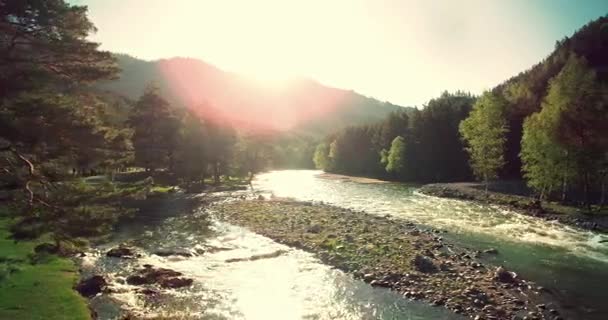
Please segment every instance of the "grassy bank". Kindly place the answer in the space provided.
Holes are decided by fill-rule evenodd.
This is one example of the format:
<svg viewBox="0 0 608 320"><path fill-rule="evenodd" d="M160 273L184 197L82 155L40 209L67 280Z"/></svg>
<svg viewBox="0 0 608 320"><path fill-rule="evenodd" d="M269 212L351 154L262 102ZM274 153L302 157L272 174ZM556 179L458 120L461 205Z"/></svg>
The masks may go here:
<svg viewBox="0 0 608 320"><path fill-rule="evenodd" d="M51 319L90 319L90 313L85 299L72 289L78 278L77 268L71 260L54 256L39 257L34 264L34 247L40 242L28 241L22 241L16 242L10 238L9 228L12 220L3 217L7 209L0 206L0 258L0 319L17 319L21 320L38 319L42 320Z"/></svg>
<svg viewBox="0 0 608 320"><path fill-rule="evenodd" d="M352 274L374 286L386 287L403 294L406 298L422 300L477 319L510 319L515 316L527 316L533 319L552 319L557 318L536 304L550 302L533 283L518 278L504 269L485 265L475 258L477 254L443 241L440 230L423 230L408 222L371 215L330 206L286 201L254 201L221 202L212 208L218 216L232 223L244 226L255 232L266 236L278 242L314 253L325 263Z"/></svg>

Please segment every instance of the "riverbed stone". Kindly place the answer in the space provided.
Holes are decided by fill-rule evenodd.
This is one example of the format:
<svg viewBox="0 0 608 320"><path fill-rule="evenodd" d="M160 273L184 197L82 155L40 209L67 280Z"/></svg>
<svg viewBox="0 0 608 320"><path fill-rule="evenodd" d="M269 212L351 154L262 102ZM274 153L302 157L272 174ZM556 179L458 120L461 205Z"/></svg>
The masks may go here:
<svg viewBox="0 0 608 320"><path fill-rule="evenodd" d="M192 285L193 280L188 278L182 277L182 273L174 270L163 268L154 268L153 266L147 265L142 269L138 270L136 274L129 275L126 279L127 284L139 286L149 284L157 284L165 288L178 288Z"/></svg>
<svg viewBox="0 0 608 320"><path fill-rule="evenodd" d="M100 293L107 287L107 283L104 277L99 275L96 275L89 278L81 280L76 286L75 290L79 292L82 296L87 297L92 297Z"/></svg>
<svg viewBox="0 0 608 320"><path fill-rule="evenodd" d="M106 254L108 257L125 258L134 258L139 256L134 248L129 247L120 245L122 246L120 246L116 247L109 250Z"/></svg>
<svg viewBox="0 0 608 320"><path fill-rule="evenodd" d="M490 254L494 255L498 254L498 250L495 248L490 248L485 250L482 252L486 254Z"/></svg>
<svg viewBox="0 0 608 320"><path fill-rule="evenodd" d="M498 267L497 267L494 273L494 276L497 281L505 283L512 283L516 282L516 274L507 270L504 267L500 266Z"/></svg>
<svg viewBox="0 0 608 320"><path fill-rule="evenodd" d="M420 299L436 305L444 304L446 309L461 313L471 318L483 314L484 319L510 319L522 308L514 302L513 298L526 300L525 306L540 302L532 299L527 284L523 287L518 286L520 281L514 273L504 270L507 276L497 276L496 270L483 265L476 259L480 253L458 247L447 240L439 239L435 232L421 231L406 222L320 204L306 205L293 201L242 201L218 204L215 208L229 222L244 226L255 232L287 245L299 244L299 248L315 253L320 260L346 272L356 272L356 277L375 286L385 286L399 292L408 299ZM439 240L443 244L443 248L435 247ZM503 282L498 279L505 280L508 275L510 280Z"/></svg>
<svg viewBox="0 0 608 320"><path fill-rule="evenodd" d="M419 271L425 273L433 273L438 271L438 268L435 264L432 259L426 256L419 254L417 255L416 255L412 261L412 265Z"/></svg>

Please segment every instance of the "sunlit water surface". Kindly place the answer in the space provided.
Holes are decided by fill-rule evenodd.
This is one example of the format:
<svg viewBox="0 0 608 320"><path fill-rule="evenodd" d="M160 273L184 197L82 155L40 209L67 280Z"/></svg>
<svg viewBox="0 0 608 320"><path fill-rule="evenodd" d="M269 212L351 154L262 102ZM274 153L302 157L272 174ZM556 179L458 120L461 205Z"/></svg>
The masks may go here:
<svg viewBox="0 0 608 320"><path fill-rule="evenodd" d="M504 265L551 290L556 297L577 319L608 319L608 306L605 299L608 286L608 242L608 236L518 214L495 206L478 204L472 202L426 196L416 192L417 186L398 183L363 183L339 176L327 177L319 171L300 170L270 172L259 176L254 185L257 190L280 197L288 197L309 201L319 201L339 206L381 215L390 215L403 218L416 223L449 231L446 238L473 249L497 248L500 254L495 257L488 257L489 262Z"/></svg>
<svg viewBox="0 0 608 320"><path fill-rule="evenodd" d="M97 249L97 253L84 258L83 269L89 273L104 273L112 279L114 293L95 298L92 305L102 319L116 319L120 314L116 304L107 302L115 299L132 312L148 316L163 316L194 319L461 319L443 309L405 299L385 289L375 288L322 264L310 254L286 247L247 230L211 219L205 210L192 215L179 216L163 220L135 224L121 228L113 243L129 241L145 253L143 258L131 261L104 257L103 253L110 245ZM426 196L417 193L414 186L395 183L362 183L343 178L325 179L319 171L289 170L260 174L253 183L256 193L309 201L317 201L380 215L393 215L427 226L448 230L445 238L473 249L498 248L499 255L488 258L490 263L501 264L548 288L575 319L605 319L608 312L604 296L608 280L608 245L600 242L605 236L531 218L490 206ZM168 291L151 299L133 292L134 287L124 284L124 277L145 263L180 271L196 280L191 288ZM190 257L160 257L152 253L160 248L177 248L206 253ZM226 259L243 258L285 249L287 253L276 258L228 263Z"/></svg>
<svg viewBox="0 0 608 320"><path fill-rule="evenodd" d="M100 319L120 319L124 313L121 308L141 318L167 317L162 319L256 319L262 320L323 319L463 319L447 311L419 302L406 300L400 295L381 288L375 288L344 273L324 265L311 254L282 245L242 228L207 218L209 211L200 211L193 215L183 215L156 222L138 223L123 227L116 235L112 243L96 248L84 258L81 264L85 275L103 274L110 279L112 293L93 298L92 305ZM194 279L194 285L188 288L164 291L160 295L150 296L136 293L137 287L126 284L124 279L145 264L176 270ZM106 257L104 253L112 246L126 242L142 251L143 257L131 260ZM191 257L161 257L153 253L161 248L184 249L201 253ZM286 253L278 257L253 261L227 262L228 259L250 257L254 255L271 253L283 249Z"/></svg>

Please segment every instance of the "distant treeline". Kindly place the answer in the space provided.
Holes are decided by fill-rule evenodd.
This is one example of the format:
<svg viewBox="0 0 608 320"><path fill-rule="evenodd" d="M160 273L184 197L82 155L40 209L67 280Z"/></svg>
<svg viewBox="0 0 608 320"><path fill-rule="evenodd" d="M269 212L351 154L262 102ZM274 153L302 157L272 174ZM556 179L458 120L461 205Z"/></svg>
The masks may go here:
<svg viewBox="0 0 608 320"><path fill-rule="evenodd" d="M419 111L395 113L376 125L350 127L328 136L317 147L314 157L316 166L327 171L358 175L370 175L404 181L431 182L465 180L471 178L470 167L474 176L486 182L495 178L512 179L524 178L539 197L568 201L574 199L588 205L594 202L604 203L608 165L608 17L602 17L584 26L571 37L557 42L555 50L542 62L475 98L463 93L445 94L432 100Z"/></svg>
<svg viewBox="0 0 608 320"><path fill-rule="evenodd" d="M470 94L459 92L452 94L445 92L441 97L431 100L424 108L391 113L384 121L373 125L349 127L327 137L317 148L314 155L314 160L317 167L330 172L381 177L404 181L428 182L433 181L459 181L471 179L471 173L467 162L468 158L458 132L458 125L468 115L475 100Z"/></svg>

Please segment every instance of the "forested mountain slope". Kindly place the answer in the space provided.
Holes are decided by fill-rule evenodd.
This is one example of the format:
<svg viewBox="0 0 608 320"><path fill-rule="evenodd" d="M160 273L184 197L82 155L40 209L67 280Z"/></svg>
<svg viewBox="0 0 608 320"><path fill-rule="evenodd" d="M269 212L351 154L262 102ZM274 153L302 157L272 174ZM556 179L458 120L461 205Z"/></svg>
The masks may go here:
<svg viewBox="0 0 608 320"><path fill-rule="evenodd" d="M503 170L502 177L520 177L521 162L519 158L522 134L522 126L525 118L535 112L540 111L542 99L546 96L551 79L561 71L572 53L585 59L590 67L596 72L598 81L605 83L608 78L608 17L605 16L591 22L581 28L571 36L556 42L555 50L544 60L525 71L507 80L493 89L494 93L504 97L507 102L509 132L507 136L506 165Z"/></svg>
<svg viewBox="0 0 608 320"><path fill-rule="evenodd" d="M172 105L193 108L207 117L214 117L231 122L235 127L271 130L292 130L312 134L323 134L348 125L368 123L380 120L392 111L401 110L402 107L367 97L351 91L327 87L309 79L295 79L283 84L272 86L267 86L236 74L223 71L200 60L188 58L177 58L149 61L140 60L127 55L117 54L118 64L122 70L119 79L103 82L99 87L119 94L132 99L139 97L148 83L155 82L160 88L162 93Z"/></svg>

